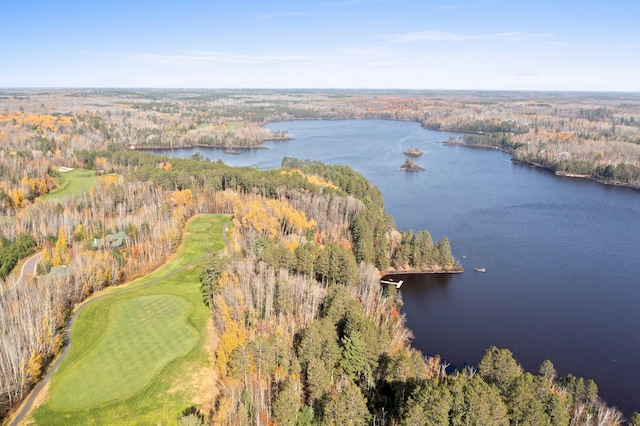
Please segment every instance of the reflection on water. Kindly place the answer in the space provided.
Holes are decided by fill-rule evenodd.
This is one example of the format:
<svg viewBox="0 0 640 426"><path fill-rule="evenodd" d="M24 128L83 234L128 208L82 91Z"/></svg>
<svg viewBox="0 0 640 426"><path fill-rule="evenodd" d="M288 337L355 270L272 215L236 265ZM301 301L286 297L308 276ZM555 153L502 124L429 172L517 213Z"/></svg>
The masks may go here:
<svg viewBox="0 0 640 426"><path fill-rule="evenodd" d="M633 190L605 186L586 180L563 178L525 166L511 164L506 153L439 144L453 133L426 131L417 123L371 120L330 121L311 120L269 124L269 128L288 131L296 140L288 142L268 142L269 150L251 150L237 156L224 155L221 150L174 150L167 154L188 157L197 151L214 161L220 159L231 165L278 168L284 156L316 160L331 164L348 164L382 189L386 211L393 215L399 229L429 229L435 240L448 235L455 255L468 271L459 275L403 275L402 295L407 322L415 337L414 345L428 355L437 353L455 365L476 364L490 345L509 348L526 370L536 372L544 359L551 359L562 376L568 373L596 380L603 399L627 412L640 411L640 382L638 325L640 321L640 256L640 194ZM425 154L415 161L427 170L409 174L398 169L405 159L403 152L411 146L422 149ZM486 267L486 273L473 272L474 267Z"/></svg>
<svg viewBox="0 0 640 426"><path fill-rule="evenodd" d="M454 275L450 274L392 274L384 277L385 280L390 279L396 282L402 281L401 290L403 294L410 294L412 301L417 301L419 305L426 304L430 300L440 297L446 297L446 292L449 284L452 280Z"/></svg>

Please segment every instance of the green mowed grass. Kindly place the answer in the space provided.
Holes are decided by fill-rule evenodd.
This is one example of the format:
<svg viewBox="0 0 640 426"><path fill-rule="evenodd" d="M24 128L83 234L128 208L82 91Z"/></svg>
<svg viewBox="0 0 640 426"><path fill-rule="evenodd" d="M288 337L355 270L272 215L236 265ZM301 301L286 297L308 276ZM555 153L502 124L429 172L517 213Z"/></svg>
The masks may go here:
<svg viewBox="0 0 640 426"><path fill-rule="evenodd" d="M72 348L51 380L48 402L34 410L33 417L37 424L49 425L66 424L175 424L182 411L192 406L196 386L187 378L210 364L208 355L203 345L206 337L206 324L210 317L209 311L202 302L198 279L200 269L197 265L175 272L179 268L199 259L208 251L223 248L222 228L231 218L218 215L202 215L194 218L186 225L182 244L174 256L159 269L123 288L112 290L109 296L88 304L76 320L72 332ZM151 285L140 287L153 280Z"/></svg>
<svg viewBox="0 0 640 426"><path fill-rule="evenodd" d="M42 197L44 199L48 199L57 198L72 194L80 194L90 189L98 180L95 171L83 169L74 169L70 171L61 173L57 183L58 187L50 193Z"/></svg>
<svg viewBox="0 0 640 426"><path fill-rule="evenodd" d="M50 404L53 409L78 409L95 406L134 395L142 389L169 361L187 353L192 348L198 337L196 330L185 322L190 305L180 297L168 295L154 295L137 297L117 301L110 307L108 327L99 343L74 365L69 367L65 375L52 386Z"/></svg>
<svg viewBox="0 0 640 426"><path fill-rule="evenodd" d="M199 130L210 127L213 125L210 123L201 123L196 126L195 130Z"/></svg>
<svg viewBox="0 0 640 426"><path fill-rule="evenodd" d="M225 124L226 129L230 130L234 130L244 126L244 121L227 121Z"/></svg>

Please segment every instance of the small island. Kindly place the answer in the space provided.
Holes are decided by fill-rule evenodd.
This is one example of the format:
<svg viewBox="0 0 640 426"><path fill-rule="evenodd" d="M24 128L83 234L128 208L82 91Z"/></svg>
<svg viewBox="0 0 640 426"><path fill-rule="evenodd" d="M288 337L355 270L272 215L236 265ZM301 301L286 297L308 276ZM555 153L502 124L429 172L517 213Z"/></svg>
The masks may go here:
<svg viewBox="0 0 640 426"><path fill-rule="evenodd" d="M241 151L237 149L229 148L224 151L224 154L237 155L241 155L242 153Z"/></svg>
<svg viewBox="0 0 640 426"><path fill-rule="evenodd" d="M405 163L400 167L401 170L406 171L424 171L425 169L417 164L412 160L410 159L406 159Z"/></svg>
<svg viewBox="0 0 640 426"><path fill-rule="evenodd" d="M423 151L419 148L415 148L411 147L403 153L406 155L412 157L418 157L423 155Z"/></svg>

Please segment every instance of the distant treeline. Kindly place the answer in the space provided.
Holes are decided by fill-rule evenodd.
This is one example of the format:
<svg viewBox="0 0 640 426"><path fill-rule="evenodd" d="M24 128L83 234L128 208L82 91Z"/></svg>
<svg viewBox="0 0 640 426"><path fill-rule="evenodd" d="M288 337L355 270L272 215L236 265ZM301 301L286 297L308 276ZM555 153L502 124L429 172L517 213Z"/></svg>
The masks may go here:
<svg viewBox="0 0 640 426"><path fill-rule="evenodd" d="M466 122L460 122L452 123L446 130L456 131L468 133L512 133L516 134L525 133L529 130L527 126L518 125L517 123L509 121L502 121L491 119L485 119ZM436 130L442 130L443 126L441 122L436 120L431 120L427 117L422 123L423 127Z"/></svg>
<svg viewBox="0 0 640 426"><path fill-rule="evenodd" d="M523 145L514 141L511 133L497 132L480 135L476 134L465 134L463 137L464 144L478 146L494 147L508 151L513 151L518 150L516 149Z"/></svg>
<svg viewBox="0 0 640 426"><path fill-rule="evenodd" d="M100 152L86 151L77 155L89 167L95 164L95 157L106 156L115 167L126 168L131 176L138 180L151 181L169 190L191 189L197 193L221 191L229 189L258 194L271 198L281 198L284 189L310 192L329 197L350 195L361 201L365 207L349 225L349 229L356 263L364 262L373 264L381 270L386 270L391 266L401 269L416 268L446 270L454 268L455 264L448 240L430 246L428 259L422 262L407 263L405 257L407 250L396 250L396 244L387 237L395 227L392 217L384 213L384 205L381 191L348 166L324 164L285 157L281 165L284 170L298 170L302 173L284 173L280 170L263 170L247 167L230 167L221 162L211 162L198 156L188 159L170 158L171 169L158 166L169 162L169 158L138 151ZM304 175L314 175L330 182L335 186L320 186L305 178Z"/></svg>
<svg viewBox="0 0 640 426"><path fill-rule="evenodd" d="M555 172L563 174L573 174L587 176L597 180L609 183L628 185L633 183L640 182L640 167L630 164L621 163L616 165L608 164L596 164L592 161L571 159L560 159L542 155L538 155L531 153L519 153L517 150L514 154L514 160L541 166Z"/></svg>
<svg viewBox="0 0 640 426"><path fill-rule="evenodd" d="M632 164L623 163L615 164L602 164L597 161L581 158L572 158L570 152L563 152L553 156L549 155L544 148L535 152L528 148L526 144L518 141L514 136L518 134L526 133L523 128L512 123L504 122L496 124L486 123L486 120L473 122L468 125L458 126L451 130L476 133L468 133L462 136L461 143L452 138L448 143L500 149L512 153L514 161L531 164L561 174L572 174L586 176L605 183L609 183L633 186L637 186L640 181L640 167ZM433 128L437 128L437 122L432 125L424 125Z"/></svg>

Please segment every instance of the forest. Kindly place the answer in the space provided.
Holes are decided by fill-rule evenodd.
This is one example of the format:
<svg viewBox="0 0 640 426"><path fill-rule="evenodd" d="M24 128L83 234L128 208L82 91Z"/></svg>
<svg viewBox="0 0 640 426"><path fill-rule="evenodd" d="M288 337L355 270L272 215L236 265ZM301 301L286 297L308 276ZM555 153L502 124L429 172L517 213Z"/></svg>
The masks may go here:
<svg viewBox="0 0 640 426"><path fill-rule="evenodd" d="M533 102L531 93L492 98L466 93L255 92L191 91L61 91L0 91L0 255L2 279L0 298L0 416L6 415L25 397L63 345L62 332L72 307L95 292L149 272L176 250L184 223L199 212L233 215L227 250L207 258L198 283L218 335L214 361L221 393L192 412L175 413L180 424L390 424L622 424L623 414L600 399L594 381L569 375L558 378L551 361L545 361L538 372L524 372L508 349L490 347L478 365L454 372L437 356L424 356L411 346L411 332L404 324L401 295L392 287L380 287L380 275L397 271L457 272L454 240L433 241L428 230L398 230L385 210L381 192L347 165L328 165L303 159L285 158L280 169L233 168L195 155L187 160L155 155L129 148L190 146L255 147L266 139L288 137L259 127L266 122L299 118L381 118L421 121L424 126L468 132L459 143L499 146L513 152L514 159L536 163L562 172L584 174L624 185L638 186L640 99L623 95L601 98L572 95L546 95ZM63 167L95 170L98 180L88 191L44 198L59 185ZM16 282L15 264L37 250L44 252L37 278L27 283ZM122 247L95 247L93 242L122 230L126 235ZM593 174L602 168L610 178Z"/></svg>

